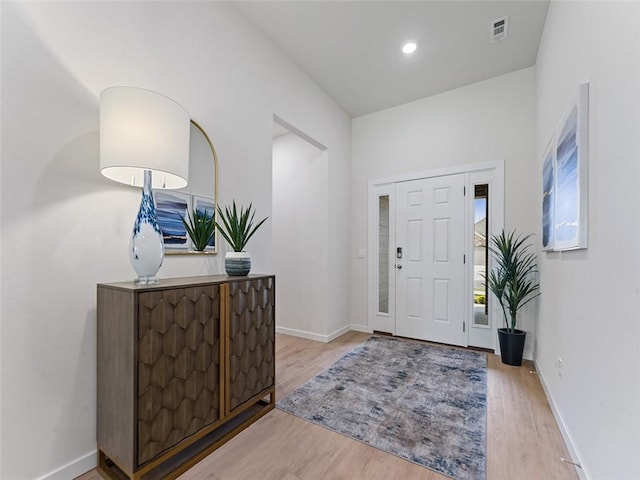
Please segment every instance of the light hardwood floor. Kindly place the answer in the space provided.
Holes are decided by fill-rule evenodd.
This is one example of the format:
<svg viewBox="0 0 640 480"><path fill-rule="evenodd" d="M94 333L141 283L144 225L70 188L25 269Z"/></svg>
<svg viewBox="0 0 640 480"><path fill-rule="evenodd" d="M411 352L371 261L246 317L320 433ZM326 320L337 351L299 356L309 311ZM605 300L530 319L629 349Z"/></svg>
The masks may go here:
<svg viewBox="0 0 640 480"><path fill-rule="evenodd" d="M275 409L181 476L179 480L267 480L402 479L445 480L449 478ZM514 367L502 364L499 357L488 354L487 480L574 480L578 478L573 467L560 461L560 457L568 458L568 454L537 376L530 373L532 364ZM276 396L282 398L309 379L329 366L368 337L368 333L350 332L328 344L277 334L276 345ZM80 477L79 480L97 480L103 478L94 470Z"/></svg>

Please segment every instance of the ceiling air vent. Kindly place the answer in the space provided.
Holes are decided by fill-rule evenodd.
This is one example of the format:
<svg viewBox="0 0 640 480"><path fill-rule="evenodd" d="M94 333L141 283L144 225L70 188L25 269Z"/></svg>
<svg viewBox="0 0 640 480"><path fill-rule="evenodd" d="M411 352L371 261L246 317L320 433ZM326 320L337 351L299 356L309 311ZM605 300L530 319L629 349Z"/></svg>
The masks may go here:
<svg viewBox="0 0 640 480"><path fill-rule="evenodd" d="M494 43L503 40L507 38L508 32L508 16L505 16L490 22L490 34L491 42Z"/></svg>

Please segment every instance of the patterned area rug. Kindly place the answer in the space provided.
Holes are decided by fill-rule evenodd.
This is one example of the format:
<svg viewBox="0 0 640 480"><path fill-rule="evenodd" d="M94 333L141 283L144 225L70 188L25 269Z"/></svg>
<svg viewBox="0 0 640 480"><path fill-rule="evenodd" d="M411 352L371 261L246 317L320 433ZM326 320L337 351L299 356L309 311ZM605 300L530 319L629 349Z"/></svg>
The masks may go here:
<svg viewBox="0 0 640 480"><path fill-rule="evenodd" d="M330 368L312 379L276 404L279 408L294 415L420 465L456 479L484 479L486 458L486 355L475 352L429 345L387 337L374 336L343 357Z"/></svg>

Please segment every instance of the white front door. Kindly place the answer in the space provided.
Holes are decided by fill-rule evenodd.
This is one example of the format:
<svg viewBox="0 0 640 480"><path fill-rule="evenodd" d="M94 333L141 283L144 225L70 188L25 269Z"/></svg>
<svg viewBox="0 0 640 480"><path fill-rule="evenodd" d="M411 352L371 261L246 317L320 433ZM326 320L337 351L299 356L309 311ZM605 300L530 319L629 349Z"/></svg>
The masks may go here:
<svg viewBox="0 0 640 480"><path fill-rule="evenodd" d="M457 345L467 345L464 329L465 307L470 302L465 297L465 256L464 198L465 174L457 174L396 183L396 249L395 253L396 291L396 310L395 335Z"/></svg>

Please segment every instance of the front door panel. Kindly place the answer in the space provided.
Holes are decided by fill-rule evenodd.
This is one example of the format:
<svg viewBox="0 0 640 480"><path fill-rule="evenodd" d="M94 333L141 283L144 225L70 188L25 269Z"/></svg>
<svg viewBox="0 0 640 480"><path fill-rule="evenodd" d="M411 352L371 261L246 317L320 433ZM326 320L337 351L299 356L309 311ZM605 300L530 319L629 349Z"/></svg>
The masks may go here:
<svg viewBox="0 0 640 480"><path fill-rule="evenodd" d="M460 174L402 182L396 184L396 244L403 254L396 260L396 335L458 345L465 345L464 316L464 175Z"/></svg>

